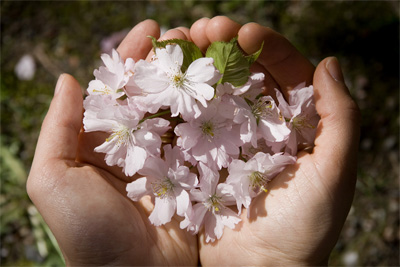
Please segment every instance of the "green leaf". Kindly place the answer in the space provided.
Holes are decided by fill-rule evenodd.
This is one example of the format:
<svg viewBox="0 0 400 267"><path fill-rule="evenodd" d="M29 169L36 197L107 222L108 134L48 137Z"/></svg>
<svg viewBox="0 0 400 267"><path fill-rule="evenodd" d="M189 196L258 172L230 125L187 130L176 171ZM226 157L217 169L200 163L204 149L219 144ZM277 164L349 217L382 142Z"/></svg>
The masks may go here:
<svg viewBox="0 0 400 267"><path fill-rule="evenodd" d="M251 66L258 58L261 53L263 48L264 43L264 41L261 45L260 49L254 53L250 55L246 56L246 58Z"/></svg>
<svg viewBox="0 0 400 267"><path fill-rule="evenodd" d="M186 40L178 39L173 39L158 41L153 37L151 36L147 36L152 39L152 42L154 50L157 48L165 48L166 46L167 45L172 44L176 44L180 46L183 52L183 63L181 67L181 72L186 72L187 69L192 62L199 58L203 57L203 55L198 47L192 42Z"/></svg>
<svg viewBox="0 0 400 267"><path fill-rule="evenodd" d="M212 57L214 60L214 64L217 69L223 74L222 78L218 82L218 84L228 82L237 87L245 84L248 80L248 78L251 74L250 69L251 64L255 62L262 50L262 46L256 53L248 56L245 56L240 49L237 43L237 38L233 38L230 42L215 42L210 45L206 53L206 57Z"/></svg>

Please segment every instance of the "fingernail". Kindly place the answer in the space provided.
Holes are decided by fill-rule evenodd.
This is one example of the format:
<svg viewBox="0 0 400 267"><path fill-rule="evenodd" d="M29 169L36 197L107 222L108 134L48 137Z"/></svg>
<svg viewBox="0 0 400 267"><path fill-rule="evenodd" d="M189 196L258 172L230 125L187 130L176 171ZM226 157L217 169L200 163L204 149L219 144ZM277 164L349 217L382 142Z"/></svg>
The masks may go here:
<svg viewBox="0 0 400 267"><path fill-rule="evenodd" d="M60 92L65 76L64 74L61 74L58 79L55 89L55 91L54 95L56 95Z"/></svg>
<svg viewBox="0 0 400 267"><path fill-rule="evenodd" d="M332 57L327 60L326 67L328 71L334 80L344 83L344 80L342 72L338 61L336 57Z"/></svg>

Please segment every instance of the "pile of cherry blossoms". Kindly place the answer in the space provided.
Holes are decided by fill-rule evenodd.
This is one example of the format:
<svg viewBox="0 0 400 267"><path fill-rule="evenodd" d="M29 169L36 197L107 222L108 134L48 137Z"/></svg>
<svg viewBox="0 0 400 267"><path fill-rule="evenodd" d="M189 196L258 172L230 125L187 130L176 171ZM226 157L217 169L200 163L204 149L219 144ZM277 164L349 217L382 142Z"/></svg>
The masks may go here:
<svg viewBox="0 0 400 267"><path fill-rule="evenodd" d="M183 217L180 226L196 235L203 226L206 242L221 238L225 226L233 229L240 221L241 208L249 208L254 197L267 190L267 184L289 164L295 164L298 144L312 145L315 137L315 131L319 118L315 110L312 86L292 90L287 101L277 89L274 97L263 95L264 73L251 73L250 68L262 51L246 56L240 51L235 38L230 42L216 42L211 44L204 56L193 43L177 39L158 42L153 37L154 55L151 61L140 60L136 62L129 58L124 61L114 49L111 55L101 55L104 65L94 71L95 80L90 81L84 105L84 128L86 132L100 131L109 133L108 139L94 150L105 154L105 161L109 166L118 165L127 176L140 175L137 179L127 185L127 194L134 201L139 201L144 195L150 195L156 204L149 218L152 224L159 226L170 222L175 213ZM229 175L220 179L219 172L225 168ZM238 211L233 211L230 206L236 206Z"/></svg>

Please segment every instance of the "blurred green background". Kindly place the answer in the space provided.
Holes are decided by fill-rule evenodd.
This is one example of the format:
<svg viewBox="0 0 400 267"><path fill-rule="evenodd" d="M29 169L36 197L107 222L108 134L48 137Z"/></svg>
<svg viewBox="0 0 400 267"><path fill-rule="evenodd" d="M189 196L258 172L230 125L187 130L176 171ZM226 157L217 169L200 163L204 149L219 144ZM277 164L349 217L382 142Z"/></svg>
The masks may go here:
<svg viewBox="0 0 400 267"><path fill-rule="evenodd" d="M399 260L399 75L399 1L358 2L340 1L189 1L133 1L129 2L93 1L1 1L1 193L0 197L1 219L1 266L53 266L64 265L54 238L26 194L25 185L30 168L41 124L51 100L58 75L64 72L74 75L84 89L93 77L93 69L100 65L100 54L116 46L123 36L137 23L148 18L156 19L165 29L182 25L189 27L197 19L205 16L226 15L240 23L253 21L269 26L285 35L295 46L315 64L325 57L333 55L337 56L343 67L347 84L362 111L362 133L360 143L358 178L354 202L339 240L331 256L330 265L362 265L399 266Z"/></svg>

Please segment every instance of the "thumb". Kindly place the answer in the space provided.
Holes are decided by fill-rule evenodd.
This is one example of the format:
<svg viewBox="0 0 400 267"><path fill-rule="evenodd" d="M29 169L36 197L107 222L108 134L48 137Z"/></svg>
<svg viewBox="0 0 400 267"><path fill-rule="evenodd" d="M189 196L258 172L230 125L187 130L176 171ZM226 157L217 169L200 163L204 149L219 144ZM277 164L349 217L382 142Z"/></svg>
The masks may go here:
<svg viewBox="0 0 400 267"><path fill-rule="evenodd" d="M42 125L41 131L36 149L33 167L36 165L43 166L44 163L55 160L70 160L74 161L76 156L78 140L78 135L80 131L82 123L83 100L82 93L79 83L71 76L67 74L61 74L56 85L55 93L48 112Z"/></svg>
<svg viewBox="0 0 400 267"><path fill-rule="evenodd" d="M356 104L352 99L348 90L344 82L343 75L337 59L333 57L325 59L318 65L314 74L314 85L316 105L316 109L321 118L317 131L313 156L321 171L326 174L337 174L337 177L356 177L356 162L358 149L359 135L360 112ZM354 183L355 179L349 182Z"/></svg>

